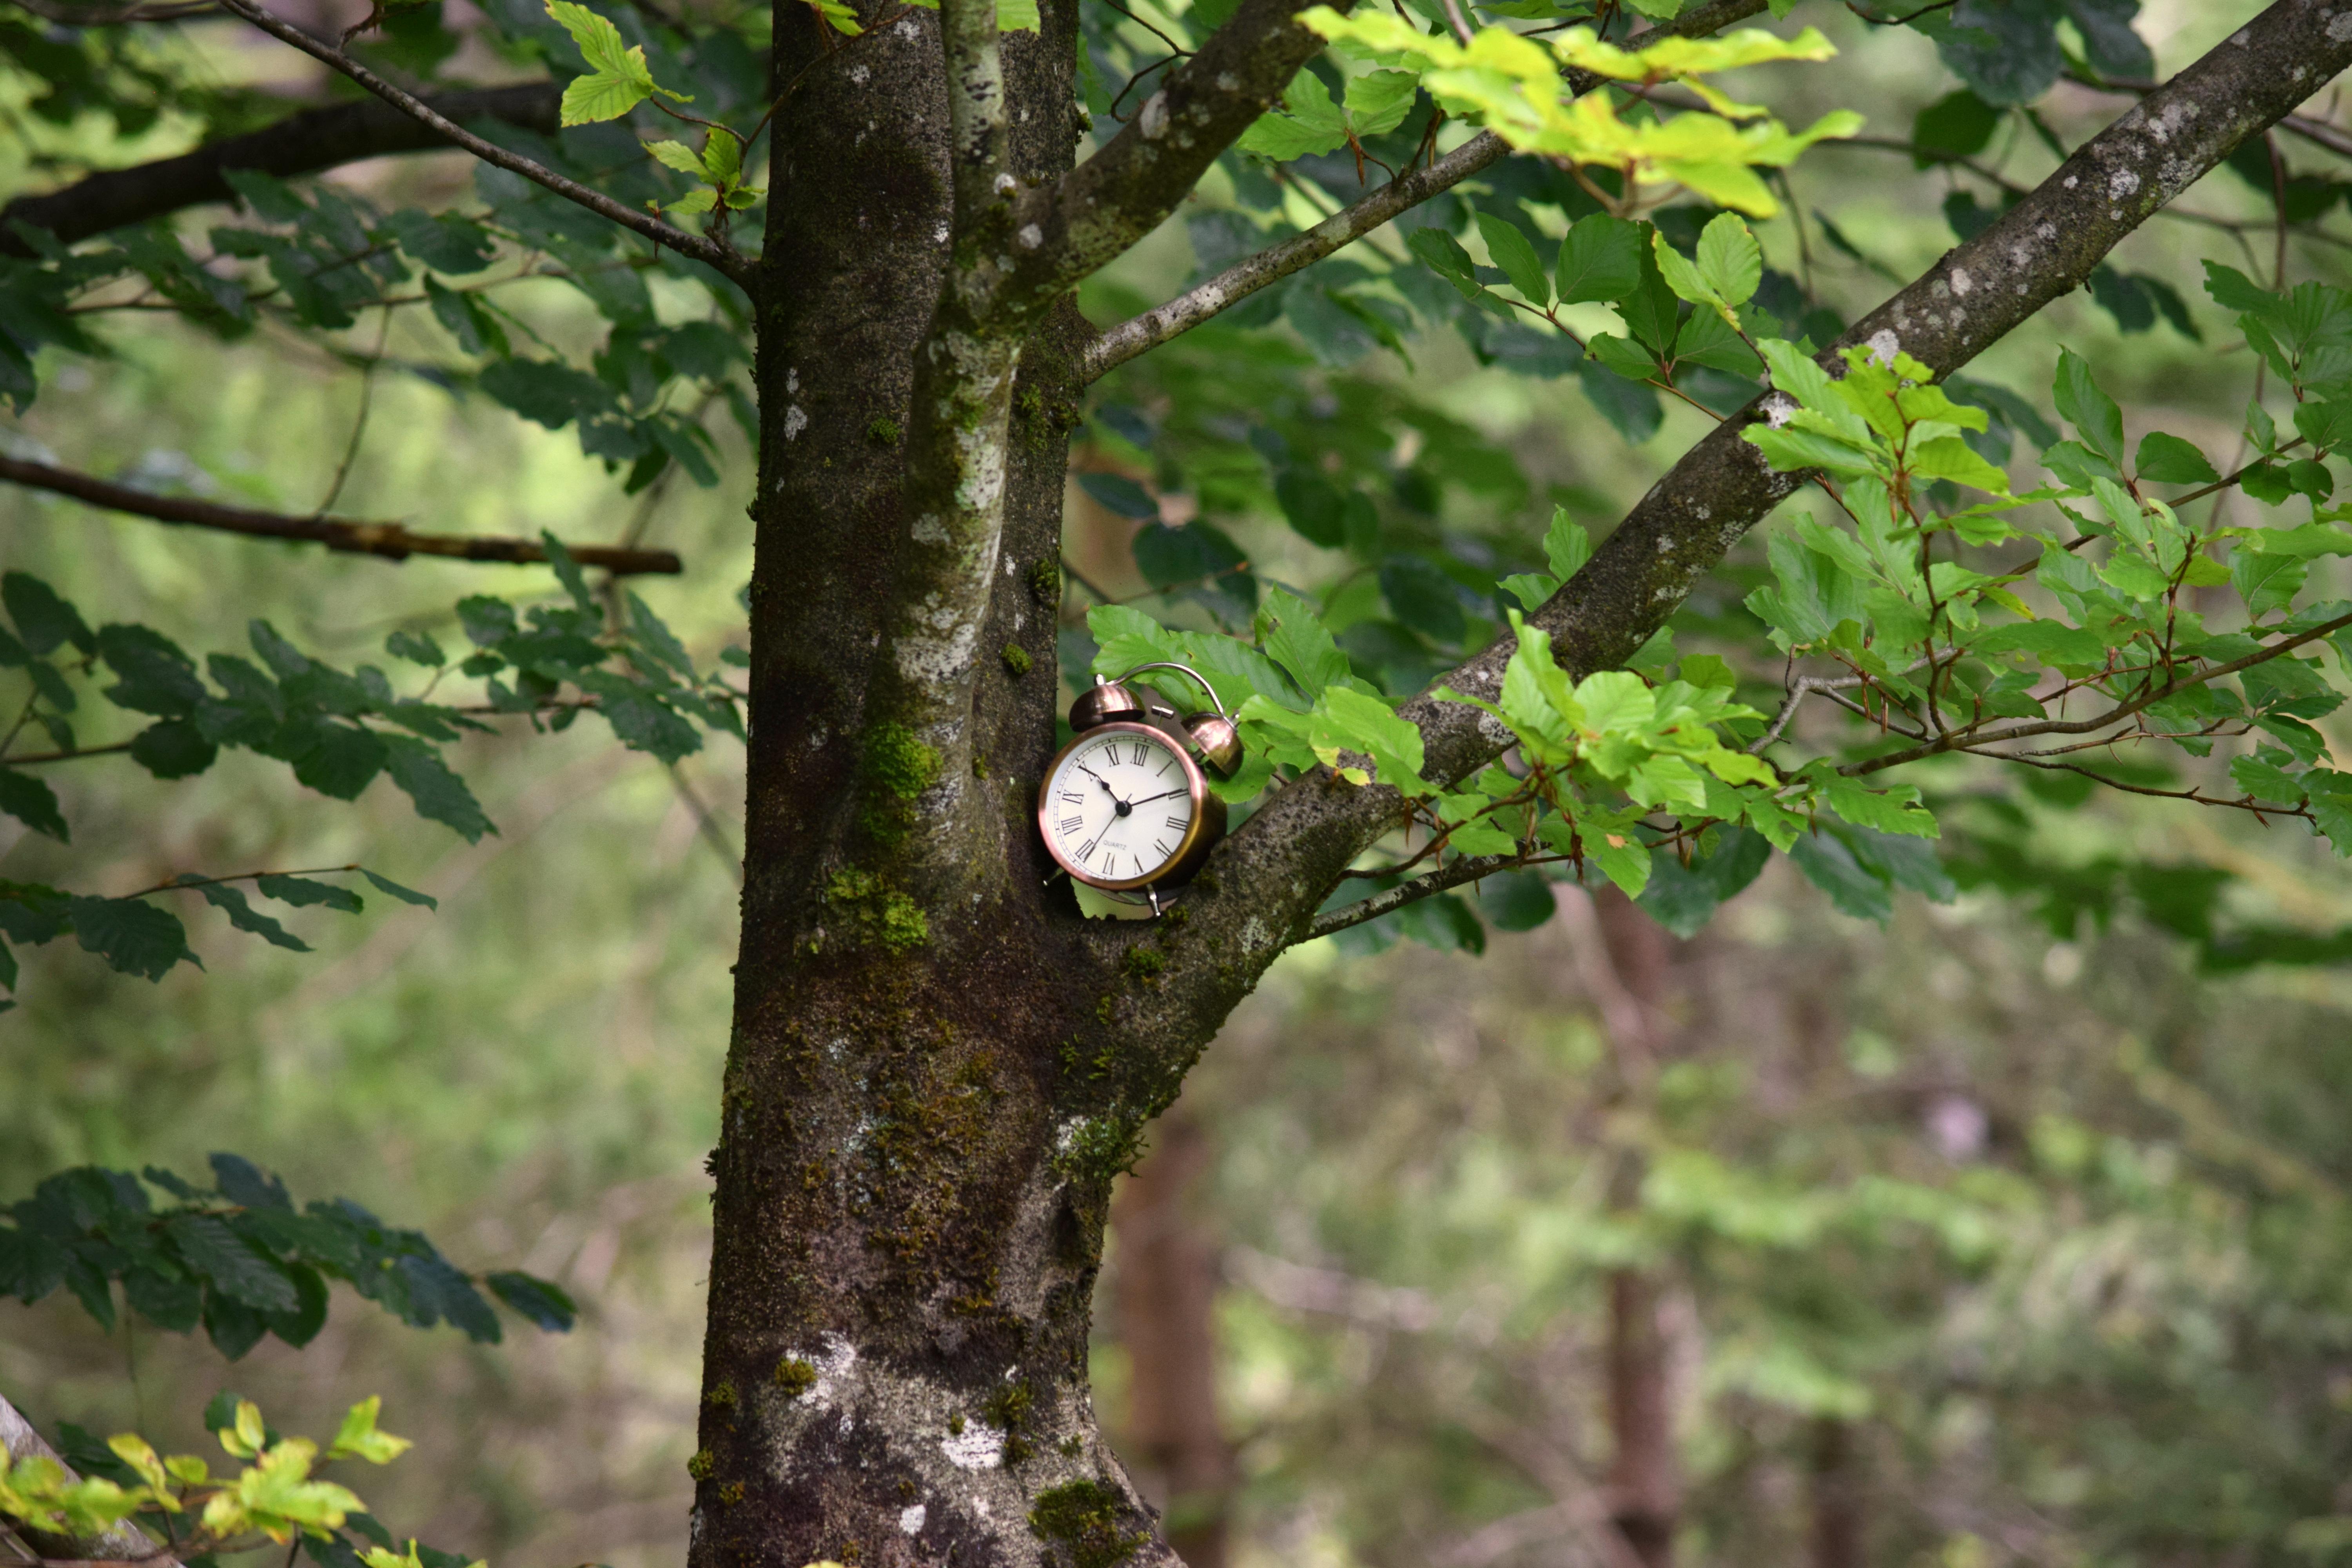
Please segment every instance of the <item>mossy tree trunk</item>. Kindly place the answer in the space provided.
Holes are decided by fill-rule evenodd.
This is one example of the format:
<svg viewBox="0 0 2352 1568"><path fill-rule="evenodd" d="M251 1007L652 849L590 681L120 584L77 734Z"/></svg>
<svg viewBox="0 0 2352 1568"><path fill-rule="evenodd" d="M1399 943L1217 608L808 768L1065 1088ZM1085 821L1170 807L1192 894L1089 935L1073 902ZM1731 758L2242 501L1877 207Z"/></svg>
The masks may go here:
<svg viewBox="0 0 2352 1568"><path fill-rule="evenodd" d="M1360 853L1402 819L1396 795L1318 773L1284 785L1216 853L1174 915L1149 924L1085 921L1034 838L1032 810L1052 739L1064 450L1087 377L1178 329L1127 333L1117 354L1092 352L1070 288L1159 224L1320 44L1292 21L1297 0L1246 0L1103 149L1074 166L1075 0L1045 0L1041 33L996 35L993 0L942 0L939 11L866 5L866 37L842 45L796 0L776 9L777 155L756 299L761 420L744 928L724 1105L691 1561L695 1568L800 1568L803 1563L1173 1564L1153 1520L1097 1431L1085 1381L1088 1310L1111 1184L1214 1030ZM2286 62L2338 68L2352 45L2326 36L2326 10L2290 0L2086 145L2037 191L1848 334L1889 332L1937 370L1953 370L2083 279L2121 237L2294 101ZM1578 674L1621 662L1795 480L1764 471L1737 437L1754 411L1732 418L1680 461L1535 620ZM1423 729L1431 778L1460 777L1496 752L1470 709L1418 698L1401 711ZM1492 694L1511 648L1507 639L1443 678L1455 690ZM1282 274L1251 261L1241 266L1188 325ZM2197 105L2158 158L2137 132L2177 100ZM1760 0L1718 0L1673 26L1697 31L1761 9ZM2137 195L2113 205L2089 195L2128 165ZM1954 276L1980 284L1980 306L1947 311Z"/></svg>

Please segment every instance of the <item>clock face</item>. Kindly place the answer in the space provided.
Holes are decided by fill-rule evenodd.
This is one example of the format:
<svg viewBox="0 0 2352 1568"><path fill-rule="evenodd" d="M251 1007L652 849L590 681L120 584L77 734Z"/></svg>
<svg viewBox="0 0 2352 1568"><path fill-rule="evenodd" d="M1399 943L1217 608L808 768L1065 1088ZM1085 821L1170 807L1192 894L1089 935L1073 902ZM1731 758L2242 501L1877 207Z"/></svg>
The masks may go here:
<svg viewBox="0 0 2352 1568"><path fill-rule="evenodd" d="M1189 848L1199 825L1193 793L1197 773L1169 739L1147 726L1118 722L1085 734L1058 762L1041 796L1040 822L1049 848L1065 868L1092 884L1114 887L1141 886L1160 875Z"/></svg>

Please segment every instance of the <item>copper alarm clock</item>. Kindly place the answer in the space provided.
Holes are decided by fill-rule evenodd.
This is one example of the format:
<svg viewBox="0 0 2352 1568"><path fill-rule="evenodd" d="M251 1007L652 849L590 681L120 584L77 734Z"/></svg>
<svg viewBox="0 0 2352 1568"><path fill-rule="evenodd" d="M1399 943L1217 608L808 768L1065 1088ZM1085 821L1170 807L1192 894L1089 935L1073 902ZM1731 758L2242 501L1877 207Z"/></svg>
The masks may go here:
<svg viewBox="0 0 2352 1568"><path fill-rule="evenodd" d="M1209 774L1228 779L1240 763L1241 747L1234 721L1218 707L1214 689L1195 671L1181 663L1140 664L1079 694L1069 711L1075 737L1049 763L1038 797L1037 824L1048 854L1074 879L1126 901L1159 905L1160 893L1181 885L1195 874L1226 830L1226 807L1210 788ZM1147 687L1127 685L1130 678L1157 668L1176 671L1192 679L1208 697L1213 710L1179 717Z"/></svg>

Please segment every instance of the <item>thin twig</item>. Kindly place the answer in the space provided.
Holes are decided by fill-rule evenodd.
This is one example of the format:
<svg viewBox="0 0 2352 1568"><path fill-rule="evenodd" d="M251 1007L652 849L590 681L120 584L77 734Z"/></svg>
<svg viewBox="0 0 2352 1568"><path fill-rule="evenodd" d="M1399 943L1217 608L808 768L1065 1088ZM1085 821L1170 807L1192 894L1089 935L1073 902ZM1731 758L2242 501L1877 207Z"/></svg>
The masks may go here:
<svg viewBox="0 0 2352 1568"><path fill-rule="evenodd" d="M122 742L101 746L81 748L5 758L6 765L16 767L70 760L84 757L120 753L131 751L133 742Z"/></svg>
<svg viewBox="0 0 2352 1568"><path fill-rule="evenodd" d="M2084 721L2047 721L2020 724L1990 734L1974 735L1966 730L1927 740L1912 749L1845 765L1838 771L1847 776L1860 776L1943 752L1966 750L1990 755L1979 748L2040 734L2061 733L2082 734L2104 729L2179 692L2274 659L2352 625L2350 613L2239 658L2150 689L2120 703L2104 714Z"/></svg>
<svg viewBox="0 0 2352 1568"><path fill-rule="evenodd" d="M1374 920L1407 905L1497 871L1537 862L1529 856L1517 853L1465 858L1394 888L1315 918L1303 940L1311 940Z"/></svg>
<svg viewBox="0 0 2352 1568"><path fill-rule="evenodd" d="M740 855L729 841L711 807L700 798L675 763L668 763L667 768L676 791L697 822L698 838L709 845L729 875L740 887L743 880L743 862Z"/></svg>
<svg viewBox="0 0 2352 1568"><path fill-rule="evenodd" d="M521 176L683 256L703 262L748 290L756 270L756 260L709 237L690 234L481 138L444 117L417 98L391 84L333 47L313 37L250 0L219 0L222 5L267 33L316 58L485 162Z"/></svg>
<svg viewBox="0 0 2352 1568"><path fill-rule="evenodd" d="M351 437L329 488L311 515L322 519L332 508L343 489L362 444L369 418L375 372L383 357L392 319L392 308L388 303L381 312L379 334L375 348L361 372L361 396Z"/></svg>
<svg viewBox="0 0 2352 1568"><path fill-rule="evenodd" d="M204 887L257 879L268 877L303 877L358 871L363 868L356 863L344 865L282 871L264 870L215 877L184 877L169 880L122 897L141 898L165 891L200 889Z"/></svg>

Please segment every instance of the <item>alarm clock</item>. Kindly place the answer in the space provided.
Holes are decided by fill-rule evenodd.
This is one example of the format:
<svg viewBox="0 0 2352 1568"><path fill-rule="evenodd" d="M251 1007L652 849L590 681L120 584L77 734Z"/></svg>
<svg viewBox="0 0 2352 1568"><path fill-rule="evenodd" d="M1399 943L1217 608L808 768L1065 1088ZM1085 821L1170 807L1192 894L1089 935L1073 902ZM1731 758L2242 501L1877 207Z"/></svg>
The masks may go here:
<svg viewBox="0 0 2352 1568"><path fill-rule="evenodd" d="M1076 736L1050 762L1038 795L1037 821L1043 842L1054 860L1075 879L1129 903L1149 902L1157 913L1160 894L1191 879L1227 829L1226 805L1210 790L1208 775L1230 778L1242 758L1238 731L1207 681L1187 665L1154 661L1134 667L1112 680L1100 677L1074 700L1068 719ZM1201 687L1213 710L1181 717L1146 686L1126 684L1131 678L1158 668L1181 673Z"/></svg>

